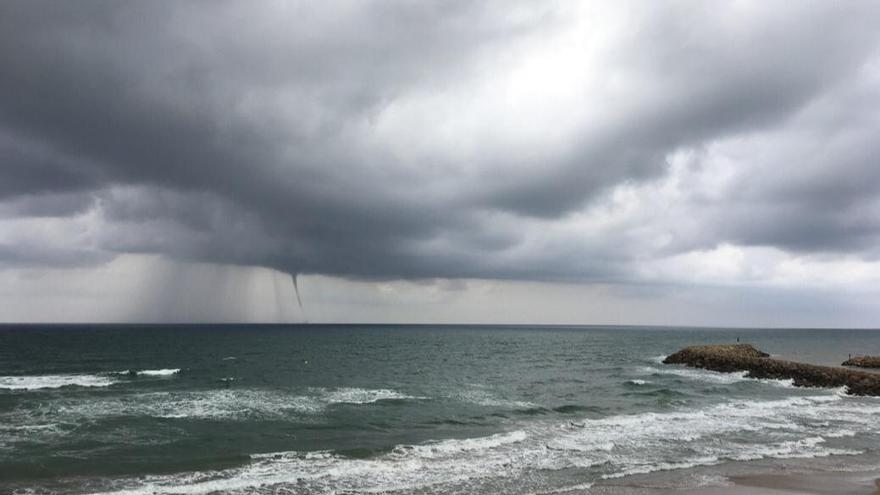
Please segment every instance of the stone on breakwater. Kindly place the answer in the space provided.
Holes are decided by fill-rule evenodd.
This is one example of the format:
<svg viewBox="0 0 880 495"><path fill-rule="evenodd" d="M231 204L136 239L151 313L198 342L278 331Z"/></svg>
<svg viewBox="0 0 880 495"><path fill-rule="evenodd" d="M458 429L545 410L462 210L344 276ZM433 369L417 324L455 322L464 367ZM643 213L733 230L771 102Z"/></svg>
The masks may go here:
<svg viewBox="0 0 880 495"><path fill-rule="evenodd" d="M880 374L826 366L821 366L770 358L768 354L762 352L748 344L730 344L728 345L709 345L688 347L666 357L663 362L667 364L682 364L692 367L724 372L748 371L747 376L753 378L778 379L792 379L795 386L812 387L837 387L846 386L848 394L880 396Z"/></svg>
<svg viewBox="0 0 880 495"><path fill-rule="evenodd" d="M866 368L880 368L880 356L856 356L858 357L853 357L842 363L843 366L850 366Z"/></svg>

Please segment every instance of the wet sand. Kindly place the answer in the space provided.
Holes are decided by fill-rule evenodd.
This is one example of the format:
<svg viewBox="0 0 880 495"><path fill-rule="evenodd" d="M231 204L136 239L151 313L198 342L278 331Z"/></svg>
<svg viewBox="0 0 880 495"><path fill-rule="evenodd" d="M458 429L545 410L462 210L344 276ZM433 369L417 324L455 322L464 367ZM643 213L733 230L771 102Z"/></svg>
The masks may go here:
<svg viewBox="0 0 880 495"><path fill-rule="evenodd" d="M831 457L820 459L769 459L753 461L730 462L716 465L630 476L598 482L586 492L590 495L819 495L880 495L880 467L876 456Z"/></svg>
<svg viewBox="0 0 880 495"><path fill-rule="evenodd" d="M880 494L880 472L858 472L856 473L822 473L759 475L736 477L729 478L733 486L721 487L707 487L677 492L692 495L742 495L746 494L763 495L785 495L799 494L822 495L873 495Z"/></svg>

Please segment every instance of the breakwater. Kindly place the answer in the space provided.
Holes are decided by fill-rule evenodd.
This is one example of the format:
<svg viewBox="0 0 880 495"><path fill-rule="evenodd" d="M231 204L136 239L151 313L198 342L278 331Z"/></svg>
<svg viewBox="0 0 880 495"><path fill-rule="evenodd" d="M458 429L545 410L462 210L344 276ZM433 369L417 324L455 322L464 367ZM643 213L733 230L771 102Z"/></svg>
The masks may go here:
<svg viewBox="0 0 880 495"><path fill-rule="evenodd" d="M692 367L721 372L731 372L746 371L749 377L771 379L791 379L795 386L810 387L846 387L847 393L854 395L863 395L880 396L880 374L842 368L801 363L774 358L748 344L725 344L687 347L666 357L663 362L667 364L682 364Z"/></svg>
<svg viewBox="0 0 880 495"><path fill-rule="evenodd" d="M841 364L844 366L849 366L867 368L880 368L880 356L855 356L857 357L852 357Z"/></svg>

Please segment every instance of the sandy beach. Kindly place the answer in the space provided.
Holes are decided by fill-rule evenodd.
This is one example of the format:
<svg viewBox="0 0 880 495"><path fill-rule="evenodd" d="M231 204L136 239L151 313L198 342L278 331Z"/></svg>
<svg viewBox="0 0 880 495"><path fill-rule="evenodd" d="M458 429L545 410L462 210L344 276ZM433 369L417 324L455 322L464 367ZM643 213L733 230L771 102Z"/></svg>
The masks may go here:
<svg viewBox="0 0 880 495"><path fill-rule="evenodd" d="M729 478L733 486L721 487L710 487L678 492L696 495L743 495L747 494L760 495L804 494L819 495L863 495L880 493L880 471L844 473L781 474L775 475L758 475Z"/></svg>
<svg viewBox="0 0 880 495"><path fill-rule="evenodd" d="M725 478L719 477L715 482L722 486L709 486L687 489L640 486L594 486L588 493L592 495L796 495L871 495L880 494L880 470L870 472L766 474Z"/></svg>
<svg viewBox="0 0 880 495"><path fill-rule="evenodd" d="M880 495L880 468L873 457L859 456L847 460L841 459L769 460L725 463L717 466L708 466L681 471L662 472L631 476L597 483L587 492L591 495L832 495Z"/></svg>

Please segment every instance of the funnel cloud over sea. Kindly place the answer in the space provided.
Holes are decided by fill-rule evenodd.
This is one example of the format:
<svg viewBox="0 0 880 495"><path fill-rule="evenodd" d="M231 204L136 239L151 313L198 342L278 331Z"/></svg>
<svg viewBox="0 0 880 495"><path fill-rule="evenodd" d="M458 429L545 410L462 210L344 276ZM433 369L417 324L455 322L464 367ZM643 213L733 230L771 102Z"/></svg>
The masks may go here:
<svg viewBox="0 0 880 495"><path fill-rule="evenodd" d="M880 0L565 0L531 1L271 0L1 0L0 5L0 495L448 495L830 495L879 493L880 467Z"/></svg>
<svg viewBox="0 0 880 495"><path fill-rule="evenodd" d="M880 274L880 169L875 165L880 131L880 7L874 2L736 2L719 5L672 2L448 2L436 4L320 2L53 2L12 0L0 5L0 304L0 320L20 322L304 322L340 322L666 324L739 326L876 327ZM274 277L293 274L295 306L283 287L274 295Z"/></svg>

